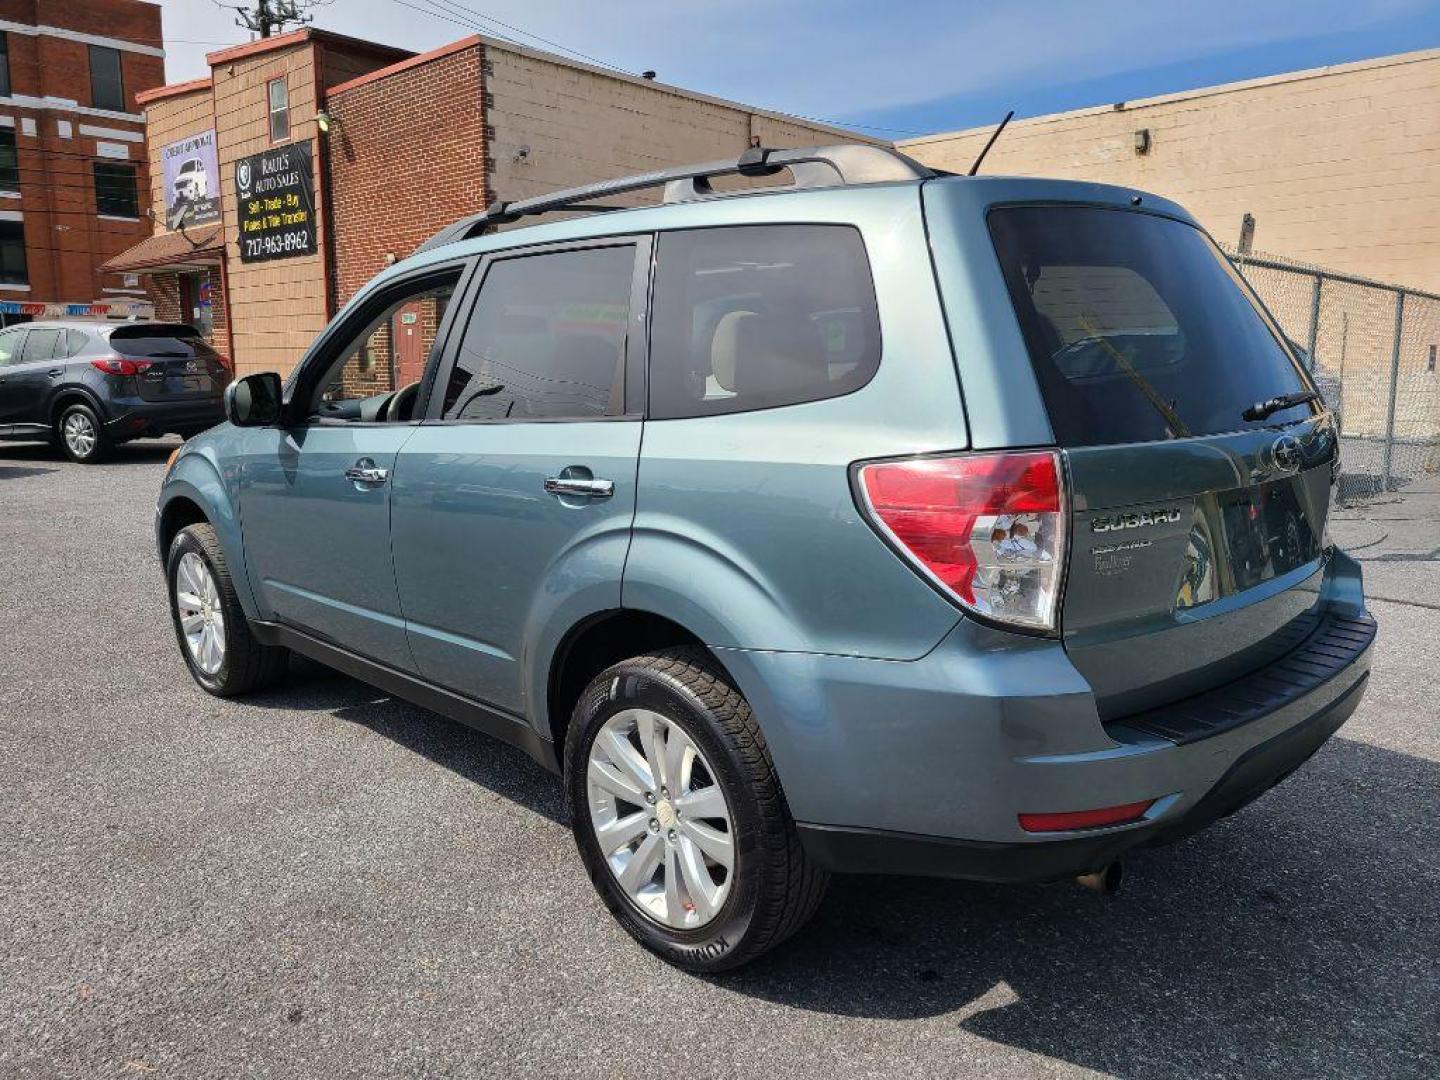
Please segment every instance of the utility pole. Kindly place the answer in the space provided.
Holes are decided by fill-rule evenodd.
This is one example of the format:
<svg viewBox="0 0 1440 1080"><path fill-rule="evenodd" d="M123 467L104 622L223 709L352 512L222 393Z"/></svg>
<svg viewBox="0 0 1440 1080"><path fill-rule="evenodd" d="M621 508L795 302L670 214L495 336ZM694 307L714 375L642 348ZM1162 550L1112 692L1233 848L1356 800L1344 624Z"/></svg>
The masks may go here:
<svg viewBox="0 0 1440 1080"><path fill-rule="evenodd" d="M308 13L312 8L325 5L331 0L256 0L253 9L247 6L235 6L238 16L235 24L266 39L289 24L304 25L313 21L313 16Z"/></svg>

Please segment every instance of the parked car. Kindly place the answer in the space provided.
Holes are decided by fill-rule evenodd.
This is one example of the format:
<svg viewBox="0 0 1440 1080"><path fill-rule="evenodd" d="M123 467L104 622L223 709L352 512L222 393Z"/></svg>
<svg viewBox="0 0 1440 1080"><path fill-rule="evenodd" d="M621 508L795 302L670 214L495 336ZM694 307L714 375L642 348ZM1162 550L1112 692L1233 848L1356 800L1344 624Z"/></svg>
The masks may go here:
<svg viewBox="0 0 1440 1080"><path fill-rule="evenodd" d="M228 362L190 325L161 322L74 322L31 322L0 331L0 439L21 440L49 439L75 462L90 463L101 460L112 446L134 439L171 433L189 437L224 419L223 391L232 378Z"/></svg>
<svg viewBox="0 0 1440 1080"><path fill-rule="evenodd" d="M940 175L891 150L848 147L773 151L503 205L449 227L355 295L289 376L250 375L227 392L229 422L179 449L162 485L155 524L180 652L196 682L213 695L244 694L281 678L291 649L493 734L562 774L579 853L605 905L642 944L693 971L736 967L775 945L807 921L833 872L918 873L1017 883L1077 878L1112 888L1125 851L1189 834L1245 804L1295 769L1347 719L1364 693L1375 626L1363 603L1360 567L1324 538L1335 431L1270 318L1209 237L1178 205L1133 190L1079 183ZM666 203L494 233L491 227L664 183ZM771 175L785 166L790 187L717 193L712 177Z"/></svg>

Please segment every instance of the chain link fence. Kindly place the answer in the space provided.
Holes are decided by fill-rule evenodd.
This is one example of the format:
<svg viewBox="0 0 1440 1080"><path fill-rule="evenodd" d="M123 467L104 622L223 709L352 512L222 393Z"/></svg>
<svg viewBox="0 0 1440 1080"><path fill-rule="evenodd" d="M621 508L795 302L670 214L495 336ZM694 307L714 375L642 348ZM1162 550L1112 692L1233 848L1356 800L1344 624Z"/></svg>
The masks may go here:
<svg viewBox="0 0 1440 1080"><path fill-rule="evenodd" d="M1440 296L1344 274L1269 255L1241 254L1227 245L1227 253L1304 356L1318 386L1340 419L1342 472L1338 497L1344 503L1400 488L1440 471L1440 372L1437 368L1437 347L1440 343Z"/></svg>

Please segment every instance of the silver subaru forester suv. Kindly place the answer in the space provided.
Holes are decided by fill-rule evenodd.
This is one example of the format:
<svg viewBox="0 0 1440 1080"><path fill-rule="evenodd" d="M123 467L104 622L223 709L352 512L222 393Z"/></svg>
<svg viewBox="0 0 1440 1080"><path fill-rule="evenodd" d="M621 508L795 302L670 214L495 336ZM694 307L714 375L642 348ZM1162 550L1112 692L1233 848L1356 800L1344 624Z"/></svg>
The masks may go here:
<svg viewBox="0 0 1440 1080"><path fill-rule="evenodd" d="M227 391L228 423L188 442L171 463L158 501L157 533L181 656L203 689L233 696L279 679L293 650L496 735L563 775L579 852L604 904L642 944L694 971L736 967L784 940L814 912L831 872L930 874L1019 883L1080 877L1113 888L1125 851L1187 834L1242 806L1295 769L1352 714L1365 688L1375 624L1364 608L1359 567L1325 533L1338 447L1333 420L1266 311L1206 233L1180 207L1144 193L1092 184L941 175L885 148L845 146L746 155L494 207L450 227L359 291L288 377L250 375ZM615 212L604 200L660 185L662 204ZM711 180L736 174L786 183L719 191ZM596 212L496 233L493 226L587 208Z"/></svg>

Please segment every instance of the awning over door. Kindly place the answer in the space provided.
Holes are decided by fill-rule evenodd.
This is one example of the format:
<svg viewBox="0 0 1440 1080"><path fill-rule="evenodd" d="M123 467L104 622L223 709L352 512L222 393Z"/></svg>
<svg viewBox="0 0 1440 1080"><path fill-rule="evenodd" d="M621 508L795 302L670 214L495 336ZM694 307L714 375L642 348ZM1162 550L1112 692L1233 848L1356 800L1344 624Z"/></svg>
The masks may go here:
<svg viewBox="0 0 1440 1080"><path fill-rule="evenodd" d="M223 229L218 224L207 228L191 229L187 233L173 232L157 233L103 263L99 270L108 273L137 273L182 272L219 265L224 257Z"/></svg>

